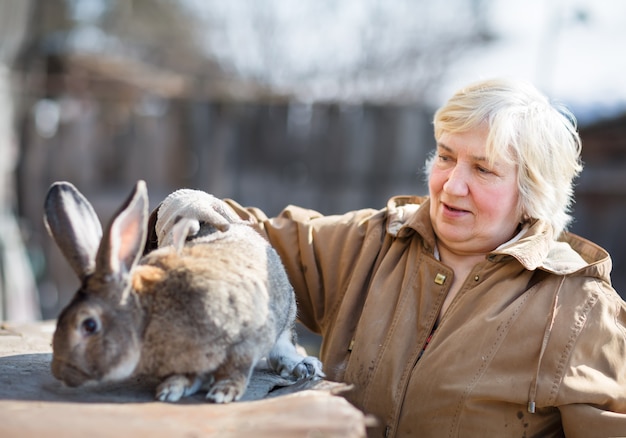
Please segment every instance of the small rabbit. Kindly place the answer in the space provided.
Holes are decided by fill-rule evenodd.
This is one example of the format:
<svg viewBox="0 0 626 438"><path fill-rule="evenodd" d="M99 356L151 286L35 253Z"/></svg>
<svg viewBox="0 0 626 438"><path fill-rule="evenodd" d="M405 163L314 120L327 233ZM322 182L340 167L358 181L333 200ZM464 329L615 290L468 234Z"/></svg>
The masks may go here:
<svg viewBox="0 0 626 438"><path fill-rule="evenodd" d="M218 219L211 234L194 240L186 241L201 230L197 219L181 217L171 228L171 243L142 256L147 233L148 201L146 185L140 180L103 234L99 221L91 205L73 185L67 182L57 182L50 187L45 202L45 222L49 232L81 281L81 286L59 317L53 339L52 374L71 387L91 382L115 381L138 375L157 377L161 381L156 390L156 399L163 401L177 401L208 385L207 400L218 403L236 401L244 394L254 366L265 356L275 372L297 379L324 375L319 359L300 355L296 350L293 330L296 308L294 294L277 253L257 232L243 222Z"/></svg>

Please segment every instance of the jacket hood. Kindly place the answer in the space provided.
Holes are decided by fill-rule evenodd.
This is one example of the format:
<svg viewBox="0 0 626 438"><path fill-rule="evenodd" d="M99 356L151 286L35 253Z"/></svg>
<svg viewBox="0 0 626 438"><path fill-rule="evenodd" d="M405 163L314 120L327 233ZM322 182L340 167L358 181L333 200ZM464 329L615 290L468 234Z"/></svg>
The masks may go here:
<svg viewBox="0 0 626 438"><path fill-rule="evenodd" d="M539 269L557 275L578 275L596 278L610 283L610 274L612 267L612 262L608 252L599 246L577 235L564 231L557 239L553 239L552 229L548 222L540 220L534 220L530 224L525 234L516 242L509 245L505 245L493 253L498 254L509 255L516 258L526 269L531 270Z"/></svg>

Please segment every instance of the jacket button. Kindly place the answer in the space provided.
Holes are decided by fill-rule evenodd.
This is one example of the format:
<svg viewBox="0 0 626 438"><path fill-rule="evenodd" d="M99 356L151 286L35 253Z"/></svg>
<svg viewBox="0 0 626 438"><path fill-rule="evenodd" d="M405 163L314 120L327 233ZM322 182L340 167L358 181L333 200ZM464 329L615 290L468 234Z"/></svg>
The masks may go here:
<svg viewBox="0 0 626 438"><path fill-rule="evenodd" d="M435 276L434 282L439 285L445 284L444 283L446 279L446 275L439 273Z"/></svg>
<svg viewBox="0 0 626 438"><path fill-rule="evenodd" d="M480 278L479 275L475 275L474 277L474 281L478 282Z"/></svg>

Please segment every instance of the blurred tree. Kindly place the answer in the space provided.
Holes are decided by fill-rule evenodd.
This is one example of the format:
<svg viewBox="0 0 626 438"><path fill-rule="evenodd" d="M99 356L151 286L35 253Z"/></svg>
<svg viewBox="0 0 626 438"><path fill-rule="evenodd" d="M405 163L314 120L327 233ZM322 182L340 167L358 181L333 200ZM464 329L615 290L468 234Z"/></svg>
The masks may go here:
<svg viewBox="0 0 626 438"><path fill-rule="evenodd" d="M490 0L451 0L445 3L436 3L425 0L396 0L391 4L377 0L346 0L341 2L266 0L251 2L223 0L48 0L34 2L34 18L30 28L31 49L25 52L27 58L34 56L31 50L70 53L88 53L139 61L158 69L183 75L188 81L185 94L233 100L247 100L292 97L307 101L398 102L421 102L443 78L451 62L461 53L492 39L486 18Z"/></svg>
<svg viewBox="0 0 626 438"><path fill-rule="evenodd" d="M206 54L219 61L222 68L237 76L253 79L279 93L295 96L306 101L320 100L388 103L421 102L444 76L450 63L462 52L481 45L492 38L486 20L490 0L451 0L443 3L424 0L395 0L391 3L378 0L346 0L339 2L308 0L293 2L281 0L265 0L254 2L215 0L184 0L180 3L193 12L204 25L194 28Z"/></svg>
<svg viewBox="0 0 626 438"><path fill-rule="evenodd" d="M12 67L25 35L26 24L31 10L31 2L26 0L22 1L0 0L0 178L0 320L25 321L37 319L40 314L37 292L31 266L24 247L20 229L15 214L15 170L18 155L16 135L14 123L14 84L12 78Z"/></svg>

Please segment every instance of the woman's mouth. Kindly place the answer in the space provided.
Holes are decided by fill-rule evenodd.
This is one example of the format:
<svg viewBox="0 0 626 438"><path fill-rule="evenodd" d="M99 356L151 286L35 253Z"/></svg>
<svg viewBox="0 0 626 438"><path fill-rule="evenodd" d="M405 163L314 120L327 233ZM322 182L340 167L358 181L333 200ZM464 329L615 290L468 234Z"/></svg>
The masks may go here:
<svg viewBox="0 0 626 438"><path fill-rule="evenodd" d="M467 213L470 211L463 209L459 208L455 206L450 205L445 203L442 203L444 210L452 214L456 214Z"/></svg>

